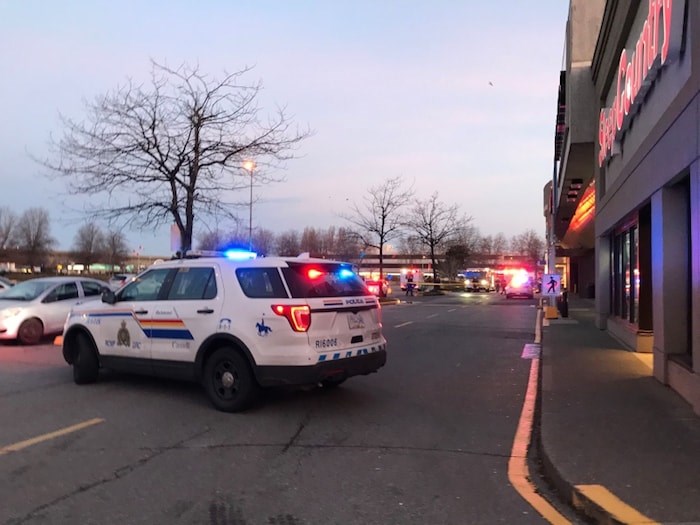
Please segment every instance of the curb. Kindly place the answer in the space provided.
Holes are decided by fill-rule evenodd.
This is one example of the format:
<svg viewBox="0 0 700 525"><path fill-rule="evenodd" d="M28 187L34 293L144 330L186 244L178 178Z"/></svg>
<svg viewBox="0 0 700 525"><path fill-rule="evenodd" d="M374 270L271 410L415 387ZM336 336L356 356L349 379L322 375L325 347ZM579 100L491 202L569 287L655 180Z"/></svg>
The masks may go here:
<svg viewBox="0 0 700 525"><path fill-rule="evenodd" d="M618 520L614 516L594 502L563 477L551 460L546 451L543 445L541 435L537 438L537 453L540 460L542 474L548 482L555 490L564 503L571 507L574 511L598 524L609 525L626 525L627 522ZM541 434L541 428L538 432ZM541 427L541 419L539 422Z"/></svg>
<svg viewBox="0 0 700 525"><path fill-rule="evenodd" d="M548 454L543 443L542 430L542 381L543 376L542 369L545 360L544 343L544 333L541 332L541 344L542 350L540 356L540 379L538 387L538 401L536 405L536 416L537 426L533 437L540 466L540 472L542 476L563 502L584 518L603 525L626 525L627 522L618 520L609 512L600 506L588 497L572 483L564 478L555 465Z"/></svg>

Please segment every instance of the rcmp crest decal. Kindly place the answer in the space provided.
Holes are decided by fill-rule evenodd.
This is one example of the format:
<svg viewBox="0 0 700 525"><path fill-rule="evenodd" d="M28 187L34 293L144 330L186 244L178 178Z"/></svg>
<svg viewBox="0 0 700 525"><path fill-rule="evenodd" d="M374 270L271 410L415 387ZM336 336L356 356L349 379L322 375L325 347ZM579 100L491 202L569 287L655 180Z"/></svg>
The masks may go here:
<svg viewBox="0 0 700 525"><path fill-rule="evenodd" d="M117 333L117 346L121 346L130 347L131 345L130 333L126 327L126 321L121 321L121 327Z"/></svg>

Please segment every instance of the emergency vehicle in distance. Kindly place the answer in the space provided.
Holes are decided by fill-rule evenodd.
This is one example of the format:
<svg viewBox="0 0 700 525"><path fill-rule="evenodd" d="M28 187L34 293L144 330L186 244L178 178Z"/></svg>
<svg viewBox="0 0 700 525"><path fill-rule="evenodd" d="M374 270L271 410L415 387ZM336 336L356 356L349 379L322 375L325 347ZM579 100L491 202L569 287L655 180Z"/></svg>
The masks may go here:
<svg viewBox="0 0 700 525"><path fill-rule="evenodd" d="M413 285L413 290L416 291L420 289L420 285L425 282L426 277L424 271L419 269L402 268L399 277L401 291L406 291L409 280L409 275L412 279Z"/></svg>
<svg viewBox="0 0 700 525"><path fill-rule="evenodd" d="M459 273L464 277L464 287L467 292L489 292L495 289L495 273L489 268L469 268Z"/></svg>

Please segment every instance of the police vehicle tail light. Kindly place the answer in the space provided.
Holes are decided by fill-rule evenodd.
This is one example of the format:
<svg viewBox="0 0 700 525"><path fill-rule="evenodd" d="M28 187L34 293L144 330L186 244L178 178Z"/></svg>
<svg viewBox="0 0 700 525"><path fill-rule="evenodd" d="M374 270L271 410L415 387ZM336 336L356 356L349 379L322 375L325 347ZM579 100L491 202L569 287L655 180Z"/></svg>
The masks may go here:
<svg viewBox="0 0 700 525"><path fill-rule="evenodd" d="M311 313L308 305L272 305L272 310L276 315L285 317L288 321L292 329L297 332L305 332L309 329L311 321Z"/></svg>
<svg viewBox="0 0 700 525"><path fill-rule="evenodd" d="M375 284L368 284L367 287L370 293L374 295L379 295L380 291L379 285Z"/></svg>

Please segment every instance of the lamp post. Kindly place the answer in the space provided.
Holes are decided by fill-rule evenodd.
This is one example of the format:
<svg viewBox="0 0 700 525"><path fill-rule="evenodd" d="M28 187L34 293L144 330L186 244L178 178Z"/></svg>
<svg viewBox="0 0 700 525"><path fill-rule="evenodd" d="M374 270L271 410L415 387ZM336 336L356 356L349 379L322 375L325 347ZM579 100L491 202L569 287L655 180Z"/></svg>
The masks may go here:
<svg viewBox="0 0 700 525"><path fill-rule="evenodd" d="M253 197L253 176L254 170L256 166L254 161L248 160L243 163L244 168L249 171L250 175L250 189L249 212L249 250L252 250L252 219Z"/></svg>

